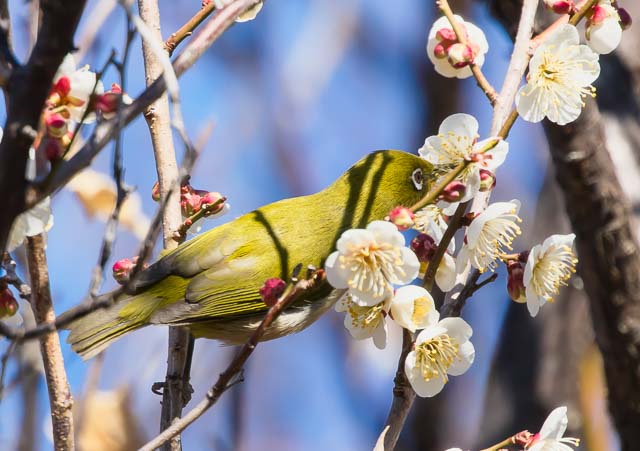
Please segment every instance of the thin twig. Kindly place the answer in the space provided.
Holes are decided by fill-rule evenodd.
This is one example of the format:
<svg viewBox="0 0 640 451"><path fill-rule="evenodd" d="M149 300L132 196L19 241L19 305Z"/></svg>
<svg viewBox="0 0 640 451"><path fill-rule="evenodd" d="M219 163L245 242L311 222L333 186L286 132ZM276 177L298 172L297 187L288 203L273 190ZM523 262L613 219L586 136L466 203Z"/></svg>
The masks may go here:
<svg viewBox="0 0 640 451"><path fill-rule="evenodd" d="M289 285L281 297L268 311L260 325L251 336L245 345L241 348L227 368L219 377L217 381L208 391L205 398L183 417L174 421L172 425L138 450L140 451L151 451L159 447L179 434L202 415L217 402L223 393L236 383L234 379L242 370L246 362L257 346L265 332L281 313L307 290L311 289L323 280L323 275L321 271L317 271L311 278L302 280Z"/></svg>
<svg viewBox="0 0 640 451"><path fill-rule="evenodd" d="M11 341L8 345L5 352L0 360L0 402L2 402L4 395L4 390L5 386L4 384L8 362L16 348L18 343L15 341Z"/></svg>
<svg viewBox="0 0 640 451"><path fill-rule="evenodd" d="M472 272L464 286L457 296L451 296L443 305L440 312L442 318L451 317L456 317L460 316L461 312L467 301L474 293L486 285L493 282L497 279L498 275L499 274L495 273L478 283L478 280L482 273L477 269Z"/></svg>
<svg viewBox="0 0 640 451"><path fill-rule="evenodd" d="M210 15L212 14L215 9L215 2L211 1L210 3L204 6L191 18L181 27L175 32L171 34L169 38L165 41L164 46L170 56L172 55L176 48L183 40L192 35L193 31Z"/></svg>
<svg viewBox="0 0 640 451"><path fill-rule="evenodd" d="M54 449L59 450L74 450L73 418L72 411L73 400L66 375L58 334L48 334L40 338L40 345L48 391L53 431ZM45 240L43 234L27 238L27 252L29 271L33 290L32 299L32 306L37 324L54 323L55 317L51 298L49 277L45 252Z"/></svg>
<svg viewBox="0 0 640 451"><path fill-rule="evenodd" d="M467 39L467 35L455 18L453 13L447 0L437 0L436 3L438 7L448 20L459 42L464 45L468 44ZM469 67L476 80L478 85L485 94L492 105L496 102L497 96L496 91L484 75L480 67L472 62Z"/></svg>
<svg viewBox="0 0 640 451"><path fill-rule="evenodd" d="M114 10L117 3L115 0L102 0L94 5L87 18L77 40L78 44L78 50L75 55L78 62L82 61L87 53L93 46L96 40L96 37L102 26L106 20Z"/></svg>

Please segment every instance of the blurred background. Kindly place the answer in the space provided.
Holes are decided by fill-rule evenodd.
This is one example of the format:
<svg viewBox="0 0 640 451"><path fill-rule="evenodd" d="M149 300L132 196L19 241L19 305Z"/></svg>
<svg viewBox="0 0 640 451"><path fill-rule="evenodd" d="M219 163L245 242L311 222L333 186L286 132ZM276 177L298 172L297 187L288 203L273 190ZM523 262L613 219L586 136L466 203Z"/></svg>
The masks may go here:
<svg viewBox="0 0 640 451"><path fill-rule="evenodd" d="M436 75L425 53L426 38L436 10L434 3L415 0L300 0L293 2L270 0L254 21L233 26L181 80L183 112L189 133L194 139L211 125L215 128L192 175L193 187L224 193L233 207L227 216L205 223L208 228L278 199L315 192L326 186L358 159L372 150L394 148L415 152L448 114L462 111L477 116L484 137L490 126L491 108L473 80L448 80ZM561 405L569 406L571 436L583 437L583 450L616 449L616 438L608 423L599 354L595 347L580 279L576 277L558 302L545 308L534 322L523 305L511 303L506 292L505 271L501 267L499 280L474 296L462 315L473 327L477 361L464 376L453 378L442 393L433 399L418 399L397 449L437 450L455 446L464 449L486 447L525 428L536 432L551 409ZM305 332L261 345L244 370L245 382L236 386L182 436L185 450L365 450L373 447L389 408L400 345L400 331L392 328L388 348L379 352L371 341L355 342L342 325L343 316L332 311ZM151 384L165 379L167 328L151 327L129 335L109 348L102 359L84 362L64 344L65 362L79 412L82 449L130 450L159 431L160 397L151 392ZM509 137L511 153L500 171L492 200L522 200L523 236L515 243L518 251L542 241L549 234L569 231L553 182L547 176L547 146L542 127L518 122ZM64 190L53 198L54 225L48 236L48 255L54 304L58 314L77 304L86 296L104 230L104 221L90 215L73 190ZM36 342L19 348L7 364L4 395L0 405L0 449L51 449L48 401ZM90 0L76 40L84 63L96 70L103 65L113 48L120 50L125 40L125 15L108 0ZM147 124L140 117L124 133L125 180L137 188L142 203L132 213L142 224L157 208L150 195L156 176ZM483 28L491 46L483 69L494 86L500 87L512 48L509 34L491 15L486 1L453 0L454 11ZM226 366L234 350L211 341L197 340L192 370L193 406ZM167 37L200 9L199 0L160 1L163 36ZM24 57L28 48L32 6L22 0L10 2L17 55ZM127 91L133 98L144 88L144 73L139 39L135 40L127 73ZM137 253L140 234L136 227L121 228L111 263ZM109 176L112 148L103 151L91 168ZM109 15L98 30L92 10L102 8ZM104 75L105 87L118 80L115 70ZM603 58L604 64L616 64L616 55ZM108 276L103 291L116 286ZM26 323L30 318L23 305L21 313ZM0 352L6 352L7 340L0 342Z"/></svg>

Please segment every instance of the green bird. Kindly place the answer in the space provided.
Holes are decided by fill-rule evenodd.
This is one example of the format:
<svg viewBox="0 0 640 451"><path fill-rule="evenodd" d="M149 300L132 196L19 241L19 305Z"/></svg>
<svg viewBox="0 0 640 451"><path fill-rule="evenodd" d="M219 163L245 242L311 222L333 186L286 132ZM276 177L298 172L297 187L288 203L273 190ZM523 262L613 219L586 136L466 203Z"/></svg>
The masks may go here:
<svg viewBox="0 0 640 451"><path fill-rule="evenodd" d="M268 278L279 277L287 281L297 264L321 268L343 232L349 229L366 227L371 221L383 219L394 206L412 206L426 194L436 178L432 165L419 157L402 151L384 150L372 153L359 161L327 188L315 194L287 199L267 205L191 239L165 255L140 274L133 287L133 293L119 296L113 306L93 312L71 324L68 340L74 351L86 359L94 356L115 340L129 332L151 324L186 325L194 336L221 340L227 344L240 344L245 342L260 323L268 309L258 292ZM315 321L336 302L343 290L334 290L326 281L281 314L265 333L262 340L269 340L303 330Z"/></svg>

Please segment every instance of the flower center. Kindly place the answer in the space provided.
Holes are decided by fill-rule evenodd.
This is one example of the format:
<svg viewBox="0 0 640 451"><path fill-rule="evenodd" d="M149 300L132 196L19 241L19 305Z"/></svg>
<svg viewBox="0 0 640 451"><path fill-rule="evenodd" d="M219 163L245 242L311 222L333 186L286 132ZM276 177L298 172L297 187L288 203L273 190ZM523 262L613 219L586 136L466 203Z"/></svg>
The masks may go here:
<svg viewBox="0 0 640 451"><path fill-rule="evenodd" d="M448 334L444 333L423 342L415 347L417 365L420 369L424 380L428 381L434 378L441 378L445 383L448 381L447 370L457 358L459 347L457 340L451 337Z"/></svg>
<svg viewBox="0 0 640 451"><path fill-rule="evenodd" d="M385 315L384 308L384 301L372 307L360 306L352 302L349 304L348 312L354 326L365 329L376 328Z"/></svg>
<svg viewBox="0 0 640 451"><path fill-rule="evenodd" d="M414 324L421 324L423 320L427 315L431 309L431 305L427 297L421 297L414 300L413 305L412 320Z"/></svg>
<svg viewBox="0 0 640 451"><path fill-rule="evenodd" d="M342 268L348 268L352 274L352 278L347 282L350 288L356 289L373 293L377 297L382 297L387 291L389 287L389 283L394 283L397 279L396 274L405 275L401 266L403 262L402 255L399 249L387 243L380 244L373 243L363 246L351 246L346 254L339 256L340 264Z"/></svg>
<svg viewBox="0 0 640 451"><path fill-rule="evenodd" d="M560 286L565 285L567 281L575 271L575 266L577 261L570 247L566 246L558 246L549 249L545 255L541 257L534 266L533 271L532 281L535 292L542 296L549 302L553 302L552 294L558 294Z"/></svg>
<svg viewBox="0 0 640 451"><path fill-rule="evenodd" d="M506 249L512 250L511 245L513 241L521 232L518 222L522 222L514 210L501 216L486 221L479 235L478 242L476 246L477 251L473 257L477 259L475 267L494 269L497 264L495 260L498 255Z"/></svg>

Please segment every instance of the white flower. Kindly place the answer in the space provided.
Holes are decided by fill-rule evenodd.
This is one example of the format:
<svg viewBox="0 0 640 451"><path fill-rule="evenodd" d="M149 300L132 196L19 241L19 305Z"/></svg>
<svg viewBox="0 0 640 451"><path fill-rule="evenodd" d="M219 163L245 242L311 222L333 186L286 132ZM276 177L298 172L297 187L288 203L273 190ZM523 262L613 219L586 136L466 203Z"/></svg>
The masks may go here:
<svg viewBox="0 0 640 451"><path fill-rule="evenodd" d="M408 285L398 289L395 294L392 300L390 309L393 320L402 327L414 332L419 329L423 329L431 324L437 323L439 316L432 297L426 289L415 285Z"/></svg>
<svg viewBox="0 0 640 451"><path fill-rule="evenodd" d="M441 260L434 280L442 292L448 292L452 290L456 284L456 280L457 272L455 258L445 252Z"/></svg>
<svg viewBox="0 0 640 451"><path fill-rule="evenodd" d="M545 117L557 124L564 125L575 120L579 116L584 105L583 98L589 95L595 96L595 89L591 85L599 76L600 70L598 55L585 45L580 45L577 28L568 24L559 28L542 44L537 48L529 64L529 72L527 84L520 89L516 97L517 112L526 120L532 122L539 122Z"/></svg>
<svg viewBox="0 0 640 451"><path fill-rule="evenodd" d="M576 447L579 447L580 439L568 437L563 437L568 424L567 411L567 407L563 406L555 409L551 412L545 421L539 433L534 438L533 443L526 449L529 451L571 451L574 449L566 443Z"/></svg>
<svg viewBox="0 0 640 451"><path fill-rule="evenodd" d="M510 148L506 141L501 140L491 149L481 154L477 153L489 144L492 138L477 142L479 126L477 120L471 115L459 113L447 117L439 127L438 135L426 138L424 145L419 150L420 156L435 165L438 170L449 171L462 162L472 159L473 162L469 164L458 178L466 187L466 192L460 202L465 202L471 199L478 193L480 186L480 169L486 169L494 172L504 161ZM447 204L438 205L442 208Z"/></svg>
<svg viewBox="0 0 640 451"><path fill-rule="evenodd" d="M88 65L76 70L76 65L75 60L72 54L67 54L64 59L55 76L53 81L55 85L62 77L67 77L69 81L70 90L66 97L66 101L65 109L69 112L70 118L77 122L80 122L89 104L90 96L93 94L100 95L105 91L102 82L96 80L96 73L90 71ZM93 121L96 117L93 114L86 117L84 123Z"/></svg>
<svg viewBox="0 0 640 451"><path fill-rule="evenodd" d="M53 225L53 217L51 213L50 198L47 197L28 211L24 212L17 217L14 222L10 233L7 248L8 253L12 251L23 243L26 237L34 236L50 230Z"/></svg>
<svg viewBox="0 0 640 451"><path fill-rule="evenodd" d="M414 350L409 353L405 361L405 371L411 385L418 396L425 397L432 397L441 391L448 380L448 375L456 376L465 373L473 362L475 355L475 350L473 345L469 340L472 334L472 328L461 318L453 317L443 319L426 327L417 337Z"/></svg>
<svg viewBox="0 0 640 451"><path fill-rule="evenodd" d="M566 282L575 271L577 260L572 248L575 237L574 233L567 235L553 235L549 237L540 245L534 246L530 251L524 271L523 282L525 289L527 306L531 315L535 317L543 304L553 301L553 296L558 294L560 285L566 285Z"/></svg>
<svg viewBox="0 0 640 451"><path fill-rule="evenodd" d="M361 306L355 299L353 294L347 293L336 303L335 310L338 312L346 312L344 320L344 325L354 339L361 340L372 338L375 345L378 349L385 349L387 341L387 328L386 319L389 309L389 299L373 306Z"/></svg>
<svg viewBox="0 0 640 451"><path fill-rule="evenodd" d="M448 227L447 216L441 207L433 204L430 204L415 213L414 224L414 228L419 231L427 234L433 238L436 244L439 244ZM447 249L451 253L455 252L455 240L452 238Z"/></svg>
<svg viewBox="0 0 640 451"><path fill-rule="evenodd" d="M468 78L472 76L471 70L467 64L462 67L455 68L449 60L448 49L456 50L459 46L451 28L451 24L447 18L443 16L436 21L431 28L429 33L427 45L427 53L429 58L434 65L436 72L445 77L451 78L456 77L460 79ZM472 59L475 65L479 67L483 65L489 46L485 36L482 30L470 22L465 22L462 17L454 14L454 17L462 29L466 31L469 45L469 49L472 53ZM442 30L449 36L454 39L442 40ZM440 55L436 57L436 49ZM453 52L454 56L459 52Z"/></svg>
<svg viewBox="0 0 640 451"><path fill-rule="evenodd" d="M249 21L254 19L261 10L263 6L263 1L260 1L239 16L235 21L239 23ZM227 6L231 4L235 0L213 0L216 9L222 9Z"/></svg>
<svg viewBox="0 0 640 451"><path fill-rule="evenodd" d="M391 296L393 292L393 284L403 285L411 282L418 274L420 264L415 254L409 249L405 247L405 240L394 224L384 221L373 221L364 229L351 229L344 232L337 243L337 250L328 257L325 263L326 274L329 282L334 288L348 288L356 297L360 305L371 306L378 304Z"/></svg>
<svg viewBox="0 0 640 451"><path fill-rule="evenodd" d="M472 221L466 232L466 243L462 248L458 256L458 273L470 262L471 266L481 271L494 268L496 258L506 249L511 249L511 245L516 236L522 233L518 224L521 220L518 216L521 202L514 200L508 202L498 202L490 205Z"/></svg>
<svg viewBox="0 0 640 451"><path fill-rule="evenodd" d="M601 0L594 6L591 16L587 21L585 32L585 36L587 43L592 50L600 54L606 54L610 53L617 48L620 43L622 36L622 28L619 15L617 11L612 5L610 0Z"/></svg>

